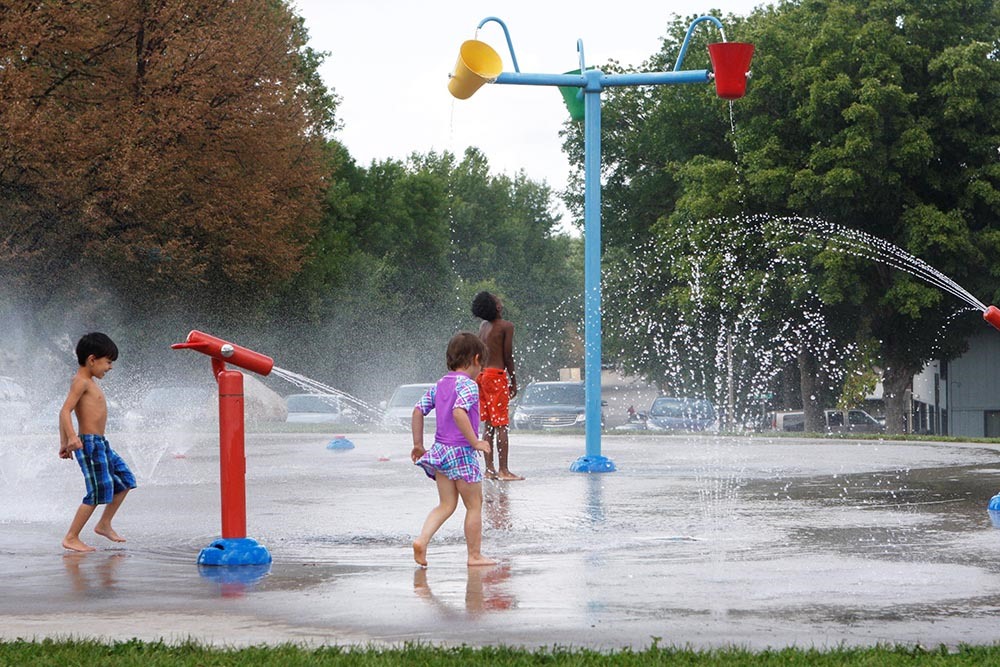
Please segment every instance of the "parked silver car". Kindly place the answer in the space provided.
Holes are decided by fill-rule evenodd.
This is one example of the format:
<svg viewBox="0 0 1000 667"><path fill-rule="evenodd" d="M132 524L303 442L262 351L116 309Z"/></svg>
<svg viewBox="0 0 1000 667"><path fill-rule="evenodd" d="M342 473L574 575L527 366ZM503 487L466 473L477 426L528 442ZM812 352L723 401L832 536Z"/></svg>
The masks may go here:
<svg viewBox="0 0 1000 667"><path fill-rule="evenodd" d="M709 431L718 429L718 417L714 407L710 401L700 398L692 398L660 396L653 401L646 416L645 422L647 430L686 431Z"/></svg>
<svg viewBox="0 0 1000 667"><path fill-rule="evenodd" d="M430 387L435 386L431 383L419 383L415 384L406 384L396 387L390 398L384 405L383 425L386 429L394 431L409 431L411 427L411 421L413 409L419 399ZM436 427L435 412L433 411L424 418L425 431L433 431Z"/></svg>
<svg viewBox="0 0 1000 667"><path fill-rule="evenodd" d="M585 387L583 382L553 381L551 382L531 382L517 399L512 418L512 426L516 429L537 429L584 428L586 423ZM603 427L604 417L602 412L601 420ZM602 407L607 402L602 401Z"/></svg>
<svg viewBox="0 0 1000 667"><path fill-rule="evenodd" d="M293 394L286 397L287 413L286 421L290 423L320 423L333 425L352 426L357 425L359 421L359 414L357 409L353 407L339 395L331 394Z"/></svg>

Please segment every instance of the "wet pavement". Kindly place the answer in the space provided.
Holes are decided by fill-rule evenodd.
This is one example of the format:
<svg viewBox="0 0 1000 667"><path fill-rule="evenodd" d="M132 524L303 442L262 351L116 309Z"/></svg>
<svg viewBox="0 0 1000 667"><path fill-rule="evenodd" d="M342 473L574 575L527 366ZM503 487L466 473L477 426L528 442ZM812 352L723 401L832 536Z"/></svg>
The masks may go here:
<svg viewBox="0 0 1000 667"><path fill-rule="evenodd" d="M115 525L129 541L124 548L88 533L98 552L68 555L59 543L84 489L76 463L57 460L54 437L31 436L4 441L0 497L0 638L84 637L186 640L227 645L268 643L443 644L641 648L652 643L698 648L736 646L752 648L895 644L992 644L1000 639L1000 536L985 507L1000 487L1000 451L993 445L629 435L605 436L603 447L620 471L602 475L571 474L568 467L583 451L583 435L513 435L513 468L527 481L485 484L484 553L501 560L496 568L466 568L461 508L432 541L427 570L414 567L410 543L436 499L434 484L409 462L406 434L353 434L354 450L327 451L332 434L252 434L247 437L248 534L269 548L275 562L268 568L198 568L197 553L219 535L218 437L210 433L116 436L111 441L138 473L140 487L127 498Z"/></svg>

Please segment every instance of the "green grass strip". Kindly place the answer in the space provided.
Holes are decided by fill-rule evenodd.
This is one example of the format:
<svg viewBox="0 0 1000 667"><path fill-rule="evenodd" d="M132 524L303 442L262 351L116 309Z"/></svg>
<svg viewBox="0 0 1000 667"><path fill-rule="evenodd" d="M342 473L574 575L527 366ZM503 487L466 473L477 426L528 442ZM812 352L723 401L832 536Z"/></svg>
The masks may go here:
<svg viewBox="0 0 1000 667"><path fill-rule="evenodd" d="M1000 664L1000 646L962 646L957 649L906 647L843 648L826 650L788 648L779 650L752 651L740 649L727 649L700 651L654 646L641 651L623 650L606 652L572 648L526 649L507 647L443 647L411 644L389 649L329 646L314 648L286 645L239 648L214 648L191 642L182 644L148 643L137 640L113 643L47 640L36 642L18 640L0 643L0 665L69 667L98 665L105 667L140 665L145 667L186 666L209 667L231 665L254 667L278 666L285 667L324 665L367 667L372 666L445 667L565 665L582 667L605 665L645 667L653 665L745 667L840 667L983 666Z"/></svg>

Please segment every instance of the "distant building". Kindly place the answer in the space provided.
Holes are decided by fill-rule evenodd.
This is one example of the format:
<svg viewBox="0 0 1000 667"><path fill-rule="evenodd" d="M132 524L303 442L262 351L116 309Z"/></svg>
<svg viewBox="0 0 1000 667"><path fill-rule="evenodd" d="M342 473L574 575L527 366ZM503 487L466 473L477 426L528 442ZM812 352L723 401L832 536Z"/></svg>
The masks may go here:
<svg viewBox="0 0 1000 667"><path fill-rule="evenodd" d="M949 370L949 363L935 360L929 363L920 374L914 376L909 393L909 408L907 416L906 432L921 434L931 434L944 435L948 434L950 409L948 402L947 374Z"/></svg>
<svg viewBox="0 0 1000 667"><path fill-rule="evenodd" d="M967 352L950 362L934 361L928 364L920 374L914 376L910 390L906 432L946 435L960 437L1000 437L1000 335L989 329L969 339Z"/></svg>
<svg viewBox="0 0 1000 667"><path fill-rule="evenodd" d="M987 330L969 339L968 352L950 362L938 364L938 370L932 373L933 377L939 378L940 400L938 404L944 411L941 418L943 430L933 432L956 436L977 437L1000 437L1000 336L996 331ZM915 388L918 377L926 377L933 364L913 380Z"/></svg>

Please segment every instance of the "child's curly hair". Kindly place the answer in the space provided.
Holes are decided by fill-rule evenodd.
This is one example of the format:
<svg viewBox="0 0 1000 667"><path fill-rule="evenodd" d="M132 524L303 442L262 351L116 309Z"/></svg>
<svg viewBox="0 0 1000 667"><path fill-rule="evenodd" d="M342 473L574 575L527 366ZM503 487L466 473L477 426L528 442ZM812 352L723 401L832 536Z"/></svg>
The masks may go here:
<svg viewBox="0 0 1000 667"><path fill-rule="evenodd" d="M497 308L495 296L487 291L481 291L475 295L472 302L471 311L474 316L490 322L496 319L499 314Z"/></svg>

